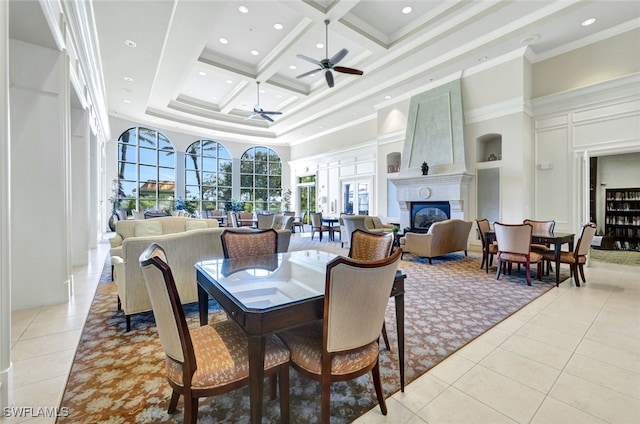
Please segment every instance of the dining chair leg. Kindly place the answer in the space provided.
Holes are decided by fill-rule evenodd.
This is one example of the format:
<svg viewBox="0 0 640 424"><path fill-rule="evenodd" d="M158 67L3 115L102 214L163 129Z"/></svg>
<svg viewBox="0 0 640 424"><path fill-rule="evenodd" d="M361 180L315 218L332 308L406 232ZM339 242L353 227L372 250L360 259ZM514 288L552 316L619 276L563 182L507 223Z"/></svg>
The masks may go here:
<svg viewBox="0 0 640 424"><path fill-rule="evenodd" d="M581 287L578 274L577 265L573 264L570 267L576 287Z"/></svg>
<svg viewBox="0 0 640 424"><path fill-rule="evenodd" d="M485 262L487 259L487 254L483 252L482 260L481 264L480 269L483 269L485 264Z"/></svg>
<svg viewBox="0 0 640 424"><path fill-rule="evenodd" d="M496 273L496 279L499 279L502 269L503 265L504 267L504 262L499 260Z"/></svg>
<svg viewBox="0 0 640 424"><path fill-rule="evenodd" d="M372 375L375 389L377 398L382 414L386 416L387 414L387 409L381 383L379 367L379 363L378 360L372 370Z"/></svg>
<svg viewBox="0 0 640 424"><path fill-rule="evenodd" d="M386 348L389 352L391 351L390 346L390 344L386 329L386 325L387 324L383 323L382 330L382 334L383 338Z"/></svg>
<svg viewBox="0 0 640 424"><path fill-rule="evenodd" d="M528 263L526 266L525 264L525 274L528 287L529 286L531 286L530 266Z"/></svg>
<svg viewBox="0 0 640 424"><path fill-rule="evenodd" d="M171 396L168 409L168 414L173 414L176 410L178 402L181 394L174 389Z"/></svg>
<svg viewBox="0 0 640 424"><path fill-rule="evenodd" d="M584 268L583 264L579 264L578 267L578 269L580 273L581 278L583 283L586 283L586 281L584 273Z"/></svg>

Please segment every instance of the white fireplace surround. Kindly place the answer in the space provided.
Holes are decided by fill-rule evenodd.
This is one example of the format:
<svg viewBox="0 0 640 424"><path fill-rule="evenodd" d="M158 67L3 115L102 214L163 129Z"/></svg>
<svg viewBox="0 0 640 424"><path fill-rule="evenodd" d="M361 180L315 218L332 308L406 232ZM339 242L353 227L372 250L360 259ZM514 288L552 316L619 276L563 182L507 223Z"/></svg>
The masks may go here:
<svg viewBox="0 0 640 424"><path fill-rule="evenodd" d="M450 205L451 219L456 218L466 220L470 220L469 204L469 190L473 175L468 173L454 173L450 174L439 174L422 176L402 177L390 180L396 187L397 198L401 212L400 217L400 221L401 229L410 225L410 202L438 201L448 201Z"/></svg>

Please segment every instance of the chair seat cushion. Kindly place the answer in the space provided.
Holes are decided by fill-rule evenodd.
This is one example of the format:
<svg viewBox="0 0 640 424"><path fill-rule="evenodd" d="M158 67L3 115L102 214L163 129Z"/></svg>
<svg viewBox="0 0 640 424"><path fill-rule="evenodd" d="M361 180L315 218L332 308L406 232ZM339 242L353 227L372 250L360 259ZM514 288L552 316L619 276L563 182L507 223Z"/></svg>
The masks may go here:
<svg viewBox="0 0 640 424"><path fill-rule="evenodd" d="M550 248L545 245L541 244L532 244L531 247L531 251L534 252L542 254L544 254L542 253L552 252L553 254L554 250Z"/></svg>
<svg viewBox="0 0 640 424"><path fill-rule="evenodd" d="M579 256L577 262L576 261L574 256L574 252L562 251L560 253L560 262L567 264L586 264L586 255ZM555 261L555 254L553 250L549 251L551 252L543 254L544 259L552 261Z"/></svg>
<svg viewBox="0 0 640 424"><path fill-rule="evenodd" d="M489 247L488 252L491 254L496 254L498 251L499 250L497 244L490 244Z"/></svg>
<svg viewBox="0 0 640 424"><path fill-rule="evenodd" d="M230 320L225 320L209 325L190 329L198 368L192 377L192 389L203 389L216 387L247 378L249 377L248 348L246 335L236 323ZM264 368L269 369L289 361L289 352L281 340L274 336L269 336L266 341ZM181 386L183 385L183 377L182 364L167 356L166 363L168 379Z"/></svg>
<svg viewBox="0 0 640 424"><path fill-rule="evenodd" d="M291 353L291 361L309 372L320 375L321 373L321 359L323 335L323 324L322 320L278 334L283 341L284 341ZM334 355L332 358L331 370L331 375L343 375L358 371L375 362L379 354L378 343L379 342L375 341L362 348L348 353Z"/></svg>
<svg viewBox="0 0 640 424"><path fill-rule="evenodd" d="M509 262L524 263L526 262L526 257L520 254L516 254L505 252L500 253L500 258ZM530 263L536 263L542 260L542 255L531 251L530 256Z"/></svg>

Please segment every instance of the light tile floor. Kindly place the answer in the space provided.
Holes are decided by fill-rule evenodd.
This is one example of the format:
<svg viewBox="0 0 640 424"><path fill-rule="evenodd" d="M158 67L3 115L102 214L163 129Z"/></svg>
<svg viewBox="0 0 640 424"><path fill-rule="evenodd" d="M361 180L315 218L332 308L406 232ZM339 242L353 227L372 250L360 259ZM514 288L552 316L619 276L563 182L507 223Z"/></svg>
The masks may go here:
<svg viewBox="0 0 640 424"><path fill-rule="evenodd" d="M640 270L636 267L593 262L586 270L587 285L577 289L570 280L550 291L451 356L407 387L404 393L399 392L387 399L388 415L383 417L377 407L356 421L360 424L379 423L437 424L446 423L529 423L533 424L566 423L640 423ZM38 408L53 408L59 405L78 340L95 291L108 249L108 244L100 244L90 255L89 265L74 270L75 291L69 304L18 311L12 314L12 358L14 369L15 407ZM56 419L49 417L0 417L1 423L53 423Z"/></svg>

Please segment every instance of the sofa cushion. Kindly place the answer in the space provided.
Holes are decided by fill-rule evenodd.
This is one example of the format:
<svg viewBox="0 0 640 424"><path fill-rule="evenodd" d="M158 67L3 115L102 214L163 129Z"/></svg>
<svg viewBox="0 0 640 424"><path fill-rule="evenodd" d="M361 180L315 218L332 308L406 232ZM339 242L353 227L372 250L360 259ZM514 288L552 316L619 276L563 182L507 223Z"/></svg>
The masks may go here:
<svg viewBox="0 0 640 424"><path fill-rule="evenodd" d="M146 220L137 223L135 227L134 234L136 237L149 236L157 236L162 235L162 225L160 222L152 220Z"/></svg>
<svg viewBox="0 0 640 424"><path fill-rule="evenodd" d="M185 229L186 231L209 228L208 227L208 225L206 221L202 220L193 220L191 221L186 221L185 224Z"/></svg>

